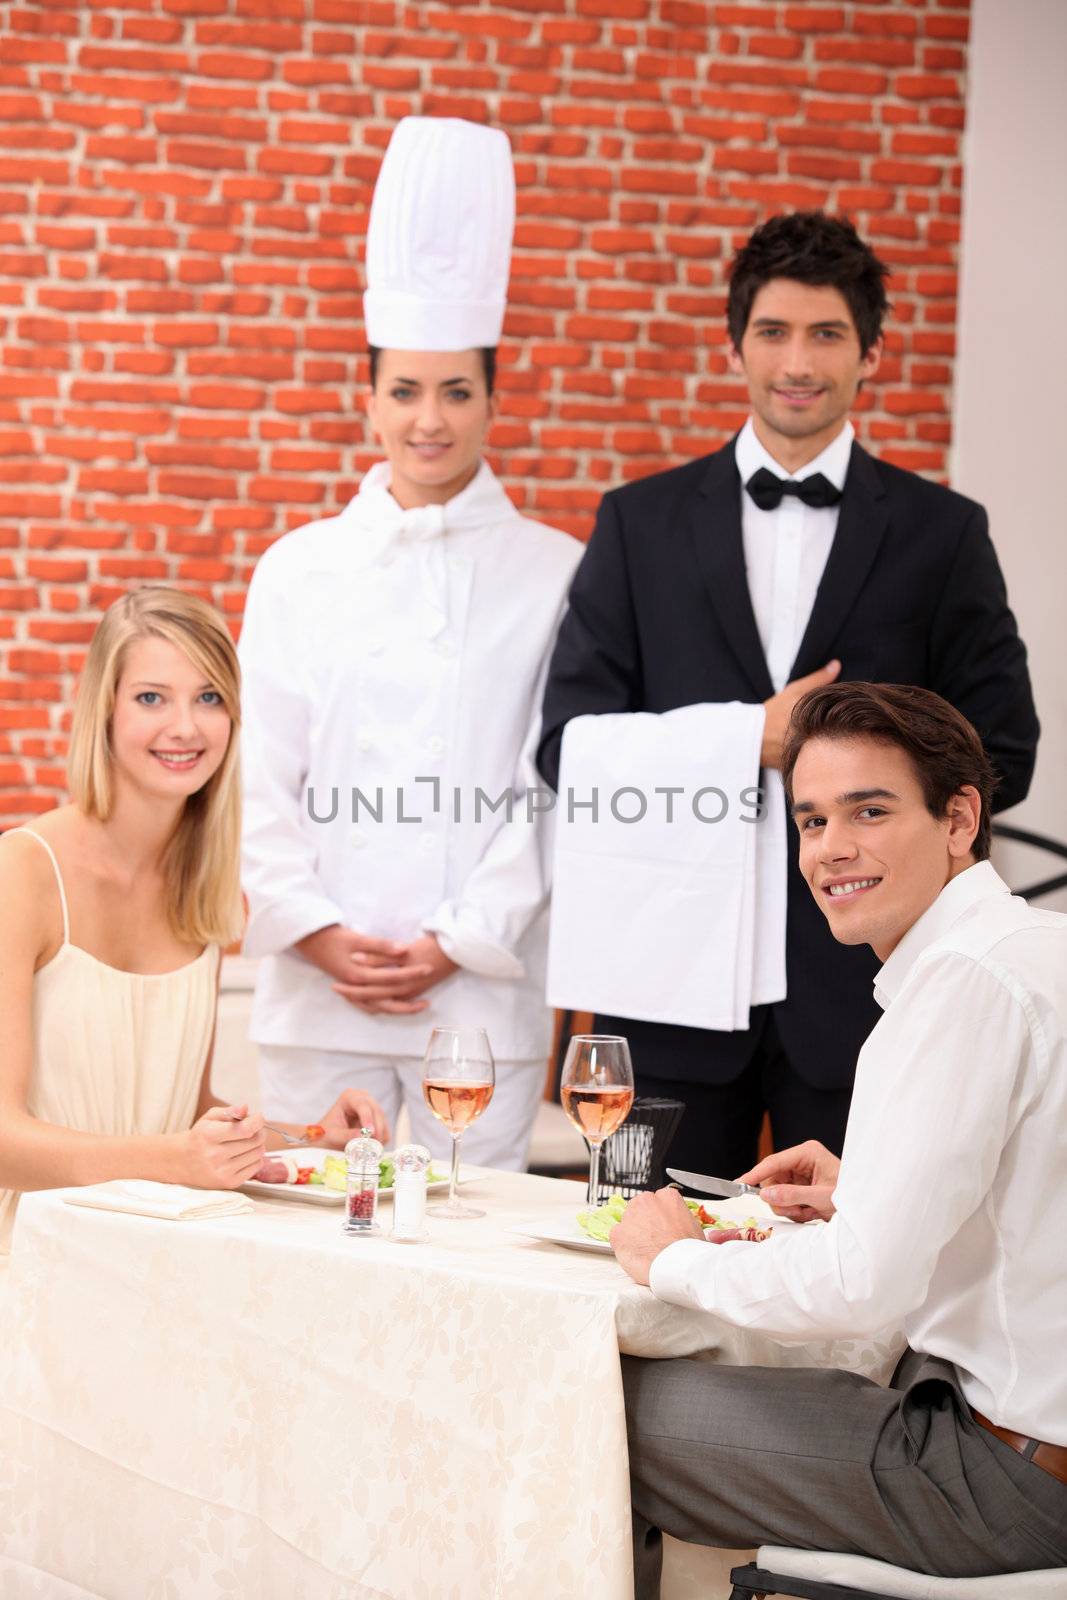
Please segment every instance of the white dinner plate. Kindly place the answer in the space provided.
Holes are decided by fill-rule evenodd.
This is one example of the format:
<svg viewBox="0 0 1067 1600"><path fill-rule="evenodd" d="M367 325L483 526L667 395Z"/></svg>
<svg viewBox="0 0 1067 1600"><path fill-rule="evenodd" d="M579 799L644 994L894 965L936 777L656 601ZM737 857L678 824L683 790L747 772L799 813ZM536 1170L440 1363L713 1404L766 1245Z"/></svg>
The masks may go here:
<svg viewBox="0 0 1067 1600"><path fill-rule="evenodd" d="M586 1234L575 1218L549 1222L536 1219L513 1226L511 1231L524 1237L598 1254L614 1254L609 1242L596 1240ZM762 1227L789 1228L797 1225L774 1214L766 1203L756 1197L714 1200L703 1197L699 1197L709 1210L737 1224L753 1216Z"/></svg>
<svg viewBox="0 0 1067 1600"><path fill-rule="evenodd" d="M345 1191L330 1189L322 1185L305 1185L270 1183L258 1180L251 1180L241 1187L247 1192L319 1205L334 1206L345 1202ZM327 1147L294 1147L286 1148L285 1153L301 1157L300 1165L312 1165L321 1171L326 1155L341 1153ZM447 1189L449 1180L447 1176L428 1182L428 1190ZM379 1197L393 1197L393 1186L379 1188ZM435 1164L431 1164L431 1171L440 1170ZM458 1182L463 1183L462 1170ZM272 1156L283 1152L270 1152Z"/></svg>
<svg viewBox="0 0 1067 1600"><path fill-rule="evenodd" d="M613 1255L610 1243L594 1240L580 1228L577 1222L564 1219L554 1223L533 1220L512 1226L510 1231L523 1237L598 1254Z"/></svg>

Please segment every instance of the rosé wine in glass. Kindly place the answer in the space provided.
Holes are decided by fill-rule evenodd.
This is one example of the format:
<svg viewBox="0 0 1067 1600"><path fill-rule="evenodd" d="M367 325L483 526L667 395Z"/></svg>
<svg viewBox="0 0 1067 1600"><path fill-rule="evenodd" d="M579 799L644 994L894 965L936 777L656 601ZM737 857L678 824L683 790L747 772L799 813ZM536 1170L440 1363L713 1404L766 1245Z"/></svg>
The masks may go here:
<svg viewBox="0 0 1067 1600"><path fill-rule="evenodd" d="M488 1106L494 1091L492 1083L454 1081L442 1078L434 1079L426 1077L423 1082L424 1097L431 1112L458 1137Z"/></svg>
<svg viewBox="0 0 1067 1600"><path fill-rule="evenodd" d="M457 1198L459 1163L459 1141L466 1128L485 1111L492 1098L495 1084L495 1067L488 1038L484 1029L467 1027L441 1027L433 1030L425 1052L422 1086L425 1100L431 1112L449 1128L453 1143L448 1201L428 1207L429 1214L454 1218L470 1218L485 1215L482 1211L463 1204Z"/></svg>
<svg viewBox="0 0 1067 1600"><path fill-rule="evenodd" d="M563 1108L571 1121L587 1140L602 1143L620 1127L628 1115L634 1099L634 1089L622 1088L580 1088L566 1085L561 1092Z"/></svg>
<svg viewBox="0 0 1067 1600"><path fill-rule="evenodd" d="M604 1140L620 1127L629 1113L634 1097L633 1072L627 1040L621 1036L597 1035L574 1035L569 1042L561 1079L561 1098L564 1111L590 1146L590 1166L587 1202L592 1208L598 1205L600 1147Z"/></svg>

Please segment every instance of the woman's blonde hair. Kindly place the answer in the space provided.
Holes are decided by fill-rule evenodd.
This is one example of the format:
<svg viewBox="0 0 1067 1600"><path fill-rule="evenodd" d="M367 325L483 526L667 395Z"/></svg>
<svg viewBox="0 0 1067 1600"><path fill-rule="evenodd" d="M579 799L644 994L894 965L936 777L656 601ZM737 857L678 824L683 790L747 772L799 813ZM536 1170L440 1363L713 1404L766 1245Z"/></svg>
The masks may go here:
<svg viewBox="0 0 1067 1600"><path fill-rule="evenodd" d="M220 612L194 596L165 586L148 586L125 595L107 609L92 640L76 697L68 762L69 789L74 802L90 816L107 821L115 801L109 737L118 686L130 644L146 637L159 637L181 650L221 697L232 724L224 760L206 784L187 799L164 856L167 912L172 931L186 943L229 943L240 934L243 920L240 893L240 780L239 771L240 671L234 645Z"/></svg>

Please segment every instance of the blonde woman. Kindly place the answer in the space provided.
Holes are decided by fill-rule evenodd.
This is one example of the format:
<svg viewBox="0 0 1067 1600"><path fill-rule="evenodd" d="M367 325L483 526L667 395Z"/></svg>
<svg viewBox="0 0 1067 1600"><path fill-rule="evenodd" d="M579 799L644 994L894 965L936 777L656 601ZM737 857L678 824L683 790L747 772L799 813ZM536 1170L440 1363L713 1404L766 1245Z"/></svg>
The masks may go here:
<svg viewBox="0 0 1067 1600"><path fill-rule="evenodd" d="M130 593L107 610L90 648L74 712L69 765L71 803L2 836L0 852L0 1254L8 1249L18 1192L134 1176L209 1188L235 1188L255 1175L267 1147L279 1142L246 1106L223 1106L210 1095L210 1069L221 949L241 932L242 914L239 885L239 670L231 638L219 613L191 595L160 587ZM379 1109L369 1097L346 1090L323 1119L327 1143L342 1144L353 1126L365 1120L387 1135Z"/></svg>

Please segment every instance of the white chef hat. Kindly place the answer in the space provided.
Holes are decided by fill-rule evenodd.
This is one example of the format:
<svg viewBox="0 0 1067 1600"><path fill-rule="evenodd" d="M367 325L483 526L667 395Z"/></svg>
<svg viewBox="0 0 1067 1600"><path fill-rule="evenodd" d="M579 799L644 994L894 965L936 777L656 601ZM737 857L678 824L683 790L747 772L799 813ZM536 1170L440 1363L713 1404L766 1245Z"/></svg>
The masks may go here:
<svg viewBox="0 0 1067 1600"><path fill-rule="evenodd" d="M514 174L509 140L503 132L458 119L409 116L400 121L393 132L375 187L367 239L364 312L367 343L383 348L415 350L456 350L497 345L504 317L515 211Z"/></svg>

